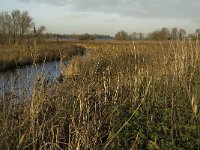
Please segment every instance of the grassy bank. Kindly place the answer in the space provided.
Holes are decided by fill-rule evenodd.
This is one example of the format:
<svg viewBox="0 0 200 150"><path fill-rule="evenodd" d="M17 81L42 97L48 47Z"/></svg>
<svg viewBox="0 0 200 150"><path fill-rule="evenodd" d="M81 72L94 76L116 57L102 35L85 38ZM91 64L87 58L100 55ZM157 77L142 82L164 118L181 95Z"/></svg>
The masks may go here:
<svg viewBox="0 0 200 150"><path fill-rule="evenodd" d="M52 85L47 85L45 80L40 80L35 87L31 98L24 98L21 100L13 94L8 100L5 95L1 105L0 116L0 147L8 149L16 148L21 149L198 149L200 144L200 117L199 113L200 95L200 47L199 43L181 42L165 42L161 43L157 42L140 42L136 43L128 42L125 43L121 42L89 42L80 44L91 52L85 57L73 57L68 68L62 65L63 74L65 79L62 83L58 82ZM15 103L19 100L21 103Z"/></svg>
<svg viewBox="0 0 200 150"><path fill-rule="evenodd" d="M76 55L83 55L85 50L81 47L76 45L78 44L77 43L68 42L70 43L59 42L61 43L55 42L45 42L47 43L37 44L36 43L32 45L28 44L14 45L1 45L0 48L0 71L12 68L14 68L26 65L30 65L34 63L43 63L44 61L59 60L62 55L63 59L68 59Z"/></svg>

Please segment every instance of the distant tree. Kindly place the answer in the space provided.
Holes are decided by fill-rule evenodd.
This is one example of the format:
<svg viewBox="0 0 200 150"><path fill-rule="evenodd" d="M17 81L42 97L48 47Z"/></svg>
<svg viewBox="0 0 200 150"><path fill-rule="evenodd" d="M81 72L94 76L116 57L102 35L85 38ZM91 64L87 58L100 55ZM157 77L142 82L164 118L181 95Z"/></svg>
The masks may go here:
<svg viewBox="0 0 200 150"><path fill-rule="evenodd" d="M169 40L173 38L176 38L175 34L176 36L176 33L178 38L178 35L177 30L179 30L175 28L171 30L173 31L170 33L170 30L168 28L164 27L162 29L153 31L153 32L148 34L148 38L151 40Z"/></svg>
<svg viewBox="0 0 200 150"><path fill-rule="evenodd" d="M181 28L179 32L179 36L180 40L184 40L186 36L186 30Z"/></svg>
<svg viewBox="0 0 200 150"><path fill-rule="evenodd" d="M115 36L115 39L118 40L128 40L129 38L129 37L128 33L122 30L123 31L119 31Z"/></svg>
<svg viewBox="0 0 200 150"><path fill-rule="evenodd" d="M138 34L139 40L143 40L144 38L144 34L140 32Z"/></svg>
<svg viewBox="0 0 200 150"><path fill-rule="evenodd" d="M22 12L20 19L20 26L19 24L20 28L20 32L21 40L23 40L25 32L26 33L32 26L33 28L34 23L33 25L32 19L29 15L27 11L23 11L25 12Z"/></svg>
<svg viewBox="0 0 200 150"><path fill-rule="evenodd" d="M12 25L11 27L12 20L10 15L8 14L10 13L5 13L5 19L6 31L8 34L9 36L11 34L12 30Z"/></svg>
<svg viewBox="0 0 200 150"><path fill-rule="evenodd" d="M138 38L138 33L137 32L133 32L133 33L129 35L129 39L134 40L138 40L139 36Z"/></svg>
<svg viewBox="0 0 200 150"><path fill-rule="evenodd" d="M34 34L36 37L37 38L37 42L42 42L43 41L43 37L45 30L46 32L46 27L44 26L40 26L37 31L34 25Z"/></svg>
<svg viewBox="0 0 200 150"><path fill-rule="evenodd" d="M4 44L2 43L7 43L8 41L8 39L11 33L11 28L12 30L11 25L11 18L8 12L1 12L0 15L0 25L1 39L1 43Z"/></svg>
<svg viewBox="0 0 200 150"><path fill-rule="evenodd" d="M197 39L197 35L195 34L190 34L189 33L188 38L192 40L196 40Z"/></svg>
<svg viewBox="0 0 200 150"><path fill-rule="evenodd" d="M36 34L43 34L46 29L46 27L45 26L41 26L37 29L39 30L36 30Z"/></svg>
<svg viewBox="0 0 200 150"><path fill-rule="evenodd" d="M160 30L159 35L159 39L162 40L169 40L170 38L170 32L168 28L164 27Z"/></svg>
<svg viewBox="0 0 200 150"><path fill-rule="evenodd" d="M200 28L199 28L197 29L196 30L196 39L200 40Z"/></svg>
<svg viewBox="0 0 200 150"><path fill-rule="evenodd" d="M11 13L12 27L13 35L13 39L14 45L16 42L16 35L18 34L19 30L20 21L21 13L19 10L13 10Z"/></svg>
<svg viewBox="0 0 200 150"><path fill-rule="evenodd" d="M0 38L1 44L3 44L4 38L4 16L2 12L0 14Z"/></svg>
<svg viewBox="0 0 200 150"><path fill-rule="evenodd" d="M78 39L81 40L94 40L95 39L94 36L91 35L87 33L86 34L80 35Z"/></svg>
<svg viewBox="0 0 200 150"><path fill-rule="evenodd" d="M179 36L179 32L177 27L173 27L175 28L172 28L171 33L171 39L174 40L178 40Z"/></svg>
<svg viewBox="0 0 200 150"><path fill-rule="evenodd" d="M17 37L21 37L21 40L23 40L25 34L30 34L30 30L33 25L32 19L29 15L27 11L22 12L22 13L18 10L14 10L9 13L10 12L1 12L0 15L0 39L2 43L7 43L11 41L13 41L13 43L16 43L17 39Z"/></svg>
<svg viewBox="0 0 200 150"><path fill-rule="evenodd" d="M159 40L160 39L159 36L160 31L158 30L157 30L153 31L153 32L148 34L148 38L151 40Z"/></svg>

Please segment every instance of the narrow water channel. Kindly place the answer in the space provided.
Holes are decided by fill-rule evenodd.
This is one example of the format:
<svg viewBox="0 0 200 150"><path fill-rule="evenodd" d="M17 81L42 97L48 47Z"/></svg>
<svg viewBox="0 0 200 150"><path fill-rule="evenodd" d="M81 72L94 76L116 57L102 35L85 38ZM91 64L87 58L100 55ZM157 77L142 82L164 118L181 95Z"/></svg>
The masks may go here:
<svg viewBox="0 0 200 150"><path fill-rule="evenodd" d="M22 92L27 92L31 93L34 83L38 76L41 75L47 79L51 82L55 80L60 74L60 62L58 61L50 61L52 62L48 62L41 64L36 65L38 66L30 66L32 65L22 67L17 69L14 69L3 71L0 72L0 94L1 96L3 92L11 92L15 90L19 96L20 95L24 93ZM65 62L66 64L68 63L66 62Z"/></svg>

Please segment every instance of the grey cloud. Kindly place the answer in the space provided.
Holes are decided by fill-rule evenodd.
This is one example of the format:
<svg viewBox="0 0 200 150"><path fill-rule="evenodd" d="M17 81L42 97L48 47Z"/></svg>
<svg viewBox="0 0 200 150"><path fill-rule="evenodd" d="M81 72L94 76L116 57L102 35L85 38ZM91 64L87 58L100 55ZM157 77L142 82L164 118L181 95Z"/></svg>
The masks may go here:
<svg viewBox="0 0 200 150"><path fill-rule="evenodd" d="M20 1L24 1L28 2L35 1L42 3L46 3L54 5L63 6L65 6L70 5L74 11L91 12L95 12L114 13L123 16L143 18L163 18L184 19L189 19L193 21L197 21L199 17L199 15L200 1L194 0L42 0L44 1L38 0L17 0Z"/></svg>
<svg viewBox="0 0 200 150"><path fill-rule="evenodd" d="M26 2L30 2L30 0L19 0L17 1Z"/></svg>

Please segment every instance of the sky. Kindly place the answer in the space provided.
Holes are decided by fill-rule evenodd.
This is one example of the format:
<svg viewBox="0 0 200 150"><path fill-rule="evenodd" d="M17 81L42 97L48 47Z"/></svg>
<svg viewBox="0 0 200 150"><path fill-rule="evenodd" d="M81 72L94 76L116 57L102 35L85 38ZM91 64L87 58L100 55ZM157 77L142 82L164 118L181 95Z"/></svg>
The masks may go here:
<svg viewBox="0 0 200 150"><path fill-rule="evenodd" d="M193 33L198 28L200 28L200 21L199 17L200 13L199 11L200 7L200 0L0 0L0 11L11 11L15 9L23 11L28 11L30 16L33 17L33 21L35 22L36 26L45 25L48 32L54 33L65 34L74 34L72 33L80 34L84 33L97 34L108 34L112 36L116 34L118 31L123 30L129 33L136 32L142 32L146 34L154 30L164 27L170 28L177 27L186 29L188 33Z"/></svg>

